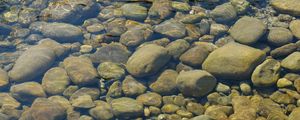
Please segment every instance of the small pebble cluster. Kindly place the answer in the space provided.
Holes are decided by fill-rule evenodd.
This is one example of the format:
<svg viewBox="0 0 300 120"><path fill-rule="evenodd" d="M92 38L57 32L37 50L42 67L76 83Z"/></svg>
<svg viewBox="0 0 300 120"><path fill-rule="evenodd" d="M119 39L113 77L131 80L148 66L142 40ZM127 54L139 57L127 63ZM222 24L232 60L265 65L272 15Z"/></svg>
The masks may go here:
<svg viewBox="0 0 300 120"><path fill-rule="evenodd" d="M196 1L178 0L0 0L0 120L300 120L300 0L200 0Z"/></svg>

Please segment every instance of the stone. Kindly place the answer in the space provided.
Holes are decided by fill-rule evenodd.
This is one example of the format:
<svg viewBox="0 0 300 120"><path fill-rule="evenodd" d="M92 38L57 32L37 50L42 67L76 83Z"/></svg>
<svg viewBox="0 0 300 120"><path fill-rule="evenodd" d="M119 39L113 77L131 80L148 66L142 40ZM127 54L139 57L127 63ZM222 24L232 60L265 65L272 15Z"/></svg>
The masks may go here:
<svg viewBox="0 0 300 120"><path fill-rule="evenodd" d="M268 36L268 42L275 46L281 46L292 42L293 38L293 35L290 30L286 29L287 28L277 27L273 27L275 28L271 28L269 33Z"/></svg>
<svg viewBox="0 0 300 120"><path fill-rule="evenodd" d="M216 91L219 92L225 93L229 93L231 89L230 88L229 86L221 83L218 83L216 87Z"/></svg>
<svg viewBox="0 0 300 120"><path fill-rule="evenodd" d="M55 95L56 96L52 96L47 99L58 104L65 108L67 110L67 114L68 113L73 110L73 106L72 108L70 101L64 97L63 96Z"/></svg>
<svg viewBox="0 0 300 120"><path fill-rule="evenodd" d="M66 58L63 62L65 69L71 80L74 84L80 85L84 85L93 84L97 82L97 78L98 76L97 71L94 67L91 60L89 58L85 57L71 57L73 56Z"/></svg>
<svg viewBox="0 0 300 120"><path fill-rule="evenodd" d="M3 108L8 107L12 108L16 108L20 107L21 103L19 102L15 99L8 93L0 93L0 99L1 99L0 103L0 107Z"/></svg>
<svg viewBox="0 0 300 120"><path fill-rule="evenodd" d="M185 25L182 23L174 19L171 19L167 20L154 27L154 31L161 34L166 36L167 37L175 39L183 38L186 34L186 32Z"/></svg>
<svg viewBox="0 0 300 120"><path fill-rule="evenodd" d="M179 115L184 118L192 118L194 116L193 113L190 112L186 110L178 110L177 109L176 114Z"/></svg>
<svg viewBox="0 0 300 120"><path fill-rule="evenodd" d="M300 24L300 20L294 20L290 22L289 28L294 36L299 39L300 39L300 29L299 28ZM300 16L300 13L299 14Z"/></svg>
<svg viewBox="0 0 300 120"><path fill-rule="evenodd" d="M211 24L210 29L210 34L216 36L217 36L221 35L225 33L229 30L228 26L221 24Z"/></svg>
<svg viewBox="0 0 300 120"><path fill-rule="evenodd" d="M113 118L114 116L111 109L111 106L107 103L103 101L94 101L94 102L96 105L96 107L90 109L89 112L89 113L93 118L101 120L109 120Z"/></svg>
<svg viewBox="0 0 300 120"><path fill-rule="evenodd" d="M143 46L133 53L133 54L128 60L126 64L127 71L132 75L136 77L142 77L151 75L156 73L169 61L170 57L167 50L163 47L154 44L151 44Z"/></svg>
<svg viewBox="0 0 300 120"><path fill-rule="evenodd" d="M71 101L78 98L78 97L83 95L87 95L91 96L91 97L93 101L99 98L100 92L99 88L93 88L83 87L73 93L70 97L70 99Z"/></svg>
<svg viewBox="0 0 300 120"><path fill-rule="evenodd" d="M76 92L79 88L78 86L71 85L69 86L64 90L63 95L65 97L69 98L73 95L72 94Z"/></svg>
<svg viewBox="0 0 300 120"><path fill-rule="evenodd" d="M173 9L177 10L175 11L187 12L191 10L191 6L187 3L183 2L172 1L171 5Z"/></svg>
<svg viewBox="0 0 300 120"><path fill-rule="evenodd" d="M155 82L154 82L149 86L152 91L158 93L162 95L169 95L176 94L178 91L176 81L176 77L177 79L178 73L176 71L169 69L166 70L160 74L160 75Z"/></svg>
<svg viewBox="0 0 300 120"><path fill-rule="evenodd" d="M119 80L125 76L125 71L119 64L110 62L104 62L100 64L97 69L100 76L105 79L109 80L111 79L115 80Z"/></svg>
<svg viewBox="0 0 300 120"><path fill-rule="evenodd" d="M300 79L298 79L294 81L294 86L299 93L300 91Z"/></svg>
<svg viewBox="0 0 300 120"><path fill-rule="evenodd" d="M136 47L141 44L149 40L149 39L153 33L152 29L150 25L139 25L141 26L137 26L132 28L128 30L123 34L120 37L120 41L119 39L120 43L121 43L128 47Z"/></svg>
<svg viewBox="0 0 300 120"><path fill-rule="evenodd" d="M212 120L214 119L207 115L200 115L195 117L194 117L189 120Z"/></svg>
<svg viewBox="0 0 300 120"><path fill-rule="evenodd" d="M158 94L154 92L147 92L149 93L145 93L140 95L135 99L139 102L142 103L146 106L151 106L160 107L162 102L162 98L161 95Z"/></svg>
<svg viewBox="0 0 300 120"><path fill-rule="evenodd" d="M266 30L266 25L260 20L259 19L245 16L245 17L240 18L229 30L230 36L232 36L236 41L241 43L243 44L247 44L247 45L255 43L263 36Z"/></svg>
<svg viewBox="0 0 300 120"><path fill-rule="evenodd" d="M294 109L293 109L291 113L290 114L288 119L291 120L296 120L300 117L299 113L300 115L300 108L298 107Z"/></svg>
<svg viewBox="0 0 300 120"><path fill-rule="evenodd" d="M23 113L20 119L18 120L65 120L67 114L65 109L61 105L51 101L45 98L37 98L33 103L31 107Z"/></svg>
<svg viewBox="0 0 300 120"><path fill-rule="evenodd" d="M284 68L293 72L299 72L300 70L300 66L298 62L300 59L300 52L294 52L288 56L281 61L281 66Z"/></svg>
<svg viewBox="0 0 300 120"><path fill-rule="evenodd" d="M146 20L144 21L147 23L153 24L157 24L161 22L163 20L171 16L173 11L172 12L171 1L165 0L156 0L154 1L153 1L152 5L149 10L148 12L148 16Z"/></svg>
<svg viewBox="0 0 300 120"><path fill-rule="evenodd" d="M128 59L131 54L130 51L128 51L126 47L119 43L111 43L107 45L100 48L94 53L90 55L89 56L93 63L97 63L98 64L104 62L111 62L124 64L126 63Z"/></svg>
<svg viewBox="0 0 300 120"><path fill-rule="evenodd" d="M16 60L14 65L12 69L10 70L8 74L10 78L11 81L16 82L23 82L32 80L37 77L43 74L51 67L54 62L56 58L55 54L53 50L47 47L43 47L43 46L38 45L32 47L27 50Z"/></svg>
<svg viewBox="0 0 300 120"><path fill-rule="evenodd" d="M138 20L142 21L143 20L147 17L147 8L142 6L138 4L126 4L122 5L121 9L123 13L123 17L124 16L129 19Z"/></svg>
<svg viewBox="0 0 300 120"><path fill-rule="evenodd" d="M73 107L78 108L86 108L86 109L94 107L95 105L93 102L93 101L90 95L82 95L77 98L72 100L71 103Z"/></svg>
<svg viewBox="0 0 300 120"><path fill-rule="evenodd" d="M273 8L281 13L284 13L296 16L300 16L300 10L299 8L300 4L298 0L274 0L270 2L270 4Z"/></svg>
<svg viewBox="0 0 300 120"><path fill-rule="evenodd" d="M53 40L49 38L45 38L47 39L42 39L38 42L41 43L38 45L50 48L53 50L57 58L60 58L67 54L68 51L66 47L59 43L54 40Z"/></svg>
<svg viewBox="0 0 300 120"><path fill-rule="evenodd" d="M62 68L58 67L53 67L55 68L52 68L46 72L42 80L42 86L46 93L53 95L55 95L62 94L70 83L70 79L66 71Z"/></svg>
<svg viewBox="0 0 300 120"><path fill-rule="evenodd" d="M281 91L278 91L274 92L271 96L270 94L270 99L271 99L276 102L280 104L291 104L296 102L296 100L291 96L285 93L279 92Z"/></svg>
<svg viewBox="0 0 300 120"><path fill-rule="evenodd" d="M274 59L266 59L265 61L256 67L252 74L251 79L254 86L263 87L270 86L275 85L280 76L280 74L279 74L281 70L280 66L280 62Z"/></svg>
<svg viewBox="0 0 300 120"><path fill-rule="evenodd" d="M83 53L90 53L93 49L94 48L90 45L84 45L80 46L80 52Z"/></svg>
<svg viewBox="0 0 300 120"><path fill-rule="evenodd" d="M250 7L250 3L246 0L230 0L230 2L233 6L239 15L240 14L244 14L246 11L247 13L247 11Z"/></svg>
<svg viewBox="0 0 300 120"><path fill-rule="evenodd" d="M277 87L279 88L288 87L294 85L292 84L294 83L289 80L285 78L280 78L277 82Z"/></svg>
<svg viewBox="0 0 300 120"><path fill-rule="evenodd" d="M198 103L193 102L189 102L188 104L187 102L186 109L196 115L200 115L204 114L205 110L205 107Z"/></svg>
<svg viewBox="0 0 300 120"><path fill-rule="evenodd" d="M35 100L36 98L41 97L47 97L47 96L45 92L40 84L36 82L23 82L25 83L18 84L11 86L10 91L13 97L20 101L25 102L31 102Z"/></svg>
<svg viewBox="0 0 300 120"><path fill-rule="evenodd" d="M146 92L147 87L145 85L138 81L136 79L129 75L130 76L126 76L124 80L122 82L122 90L126 97L127 96L131 96L129 97L137 96Z"/></svg>
<svg viewBox="0 0 300 120"><path fill-rule="evenodd" d="M207 71L212 74L218 78L227 79L233 79L238 80L250 78L251 73L252 73L256 66L260 64L264 59L266 55L263 51L244 45L237 43L231 42L217 49L212 52L211 52L202 65L202 69ZM238 51L232 52L232 50L237 50L238 48ZM219 67L222 66L222 68Z"/></svg>
<svg viewBox="0 0 300 120"><path fill-rule="evenodd" d="M241 92L246 95L249 95L252 91L251 86L247 83L241 83L240 86Z"/></svg>
<svg viewBox="0 0 300 120"><path fill-rule="evenodd" d="M0 88L7 86L9 83L9 77L7 72L0 68Z"/></svg>
<svg viewBox="0 0 300 120"><path fill-rule="evenodd" d="M86 27L86 29L88 32L96 34L102 32L103 30L104 32L105 26L99 23L95 23L95 24L90 25Z"/></svg>
<svg viewBox="0 0 300 120"><path fill-rule="evenodd" d="M219 5L214 8L211 12L210 14L215 21L217 22L224 23L229 22L233 20L237 17L237 13L234 7L229 3L224 3L226 4Z"/></svg>
<svg viewBox="0 0 300 120"><path fill-rule="evenodd" d="M203 70L193 70L189 71L181 71L178 76L176 80L176 83L178 88L183 95L188 96L197 97L201 97L212 91L215 87L217 83L216 78L209 73Z"/></svg>
<svg viewBox="0 0 300 120"><path fill-rule="evenodd" d="M270 55L274 58L280 58L285 57L289 55L295 51L297 50L297 45L293 43L289 43L289 44L284 45L280 47L276 48L270 52Z"/></svg>
<svg viewBox="0 0 300 120"><path fill-rule="evenodd" d="M258 111L261 115L262 116L266 118L271 118L269 119L276 118L282 120L288 120L288 118L285 114L284 111L285 110L281 108L279 104L276 103L270 99L262 99L258 104Z"/></svg>
<svg viewBox="0 0 300 120"><path fill-rule="evenodd" d="M45 23L47 24L40 26L42 27L40 32L46 37L49 38L56 40L56 41L61 43L68 42L75 42L79 41L83 39L83 35L82 30L78 27L70 24L64 23L59 23L55 22L53 23Z"/></svg>
<svg viewBox="0 0 300 120"><path fill-rule="evenodd" d="M176 105L172 104L166 104L164 105L163 105L161 109L162 113L170 114L175 113L178 109L179 111L180 107Z"/></svg>
<svg viewBox="0 0 300 120"><path fill-rule="evenodd" d="M229 119L228 116L234 113L231 112L233 112L233 108L230 106L229 106L213 105L211 106L209 106L206 110L204 114L204 115L208 115L209 116L213 119Z"/></svg>
<svg viewBox="0 0 300 120"><path fill-rule="evenodd" d="M190 45L186 40L182 39L178 39L178 40L173 41L169 43L166 47L166 48L168 51L168 52L173 58L174 59L176 60L177 59L190 47Z"/></svg>
<svg viewBox="0 0 300 120"><path fill-rule="evenodd" d="M180 56L179 60L184 64L194 67L201 67L202 64L209 54L211 52L209 51L203 47L197 45L189 49Z"/></svg>
<svg viewBox="0 0 300 120"><path fill-rule="evenodd" d="M79 24L83 23L84 20L88 18L97 16L99 12L99 7L95 3L93 0L71 0L67 1L53 1L49 2L49 5L44 6L46 7L45 9L38 7L36 8L41 9L43 9L40 14L42 20L48 21L51 22L63 22L75 24ZM48 3L44 3L41 1L36 3L39 4L44 5Z"/></svg>
<svg viewBox="0 0 300 120"><path fill-rule="evenodd" d="M143 115L143 111L144 109L143 104L131 98L125 97L121 97L123 98L120 98L112 100L111 104L113 113L116 117L122 118L126 118L139 117Z"/></svg>
<svg viewBox="0 0 300 120"><path fill-rule="evenodd" d="M235 96L237 97L233 97L232 102L233 107L234 111L234 115L233 113L230 117L230 119L236 120L239 119L256 120L256 113L257 109L254 106L251 100L249 99L245 96Z"/></svg>
<svg viewBox="0 0 300 120"><path fill-rule="evenodd" d="M112 86L111 84L106 95L106 101L109 102L110 102L114 99L122 97L122 88L121 83L120 81L116 81L112 83Z"/></svg>
<svg viewBox="0 0 300 120"><path fill-rule="evenodd" d="M114 37L118 37L127 31L127 29L125 25L126 19L120 18L116 18L112 20L108 23L107 22L106 29L106 33L107 31L106 35L112 36Z"/></svg>

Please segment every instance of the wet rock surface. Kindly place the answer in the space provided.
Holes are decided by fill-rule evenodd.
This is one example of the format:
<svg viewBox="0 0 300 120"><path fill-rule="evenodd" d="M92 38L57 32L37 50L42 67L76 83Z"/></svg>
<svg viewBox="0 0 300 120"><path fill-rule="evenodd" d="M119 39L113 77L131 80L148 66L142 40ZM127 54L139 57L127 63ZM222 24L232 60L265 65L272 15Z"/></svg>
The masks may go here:
<svg viewBox="0 0 300 120"><path fill-rule="evenodd" d="M300 4L298 0L200 0L196 1L188 0L47 0L0 0L0 120L244 120L298 120L300 101L300 68L299 64L300 36Z"/></svg>

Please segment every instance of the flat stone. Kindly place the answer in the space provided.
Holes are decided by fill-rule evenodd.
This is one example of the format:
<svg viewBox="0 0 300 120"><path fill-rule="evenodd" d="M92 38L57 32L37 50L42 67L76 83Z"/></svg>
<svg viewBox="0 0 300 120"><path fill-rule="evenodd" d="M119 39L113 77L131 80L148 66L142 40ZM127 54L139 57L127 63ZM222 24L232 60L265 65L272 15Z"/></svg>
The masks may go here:
<svg viewBox="0 0 300 120"><path fill-rule="evenodd" d="M55 68L52 68L46 72L42 80L42 86L44 89L46 93L53 95L62 94L67 87L70 83L70 79L68 75L67 74L66 70L62 69L64 68L57 67L53 67Z"/></svg>
<svg viewBox="0 0 300 120"><path fill-rule="evenodd" d="M289 30L285 28L279 27L274 27L276 28L271 28L269 33L268 36L268 42L272 44L273 45L277 46L281 46L292 42L293 38L293 35L290 30Z"/></svg>
<svg viewBox="0 0 300 120"><path fill-rule="evenodd" d="M300 16L300 7L299 9L300 4L298 0L274 0L270 2L270 4L273 8L281 13L284 13L296 16Z"/></svg>
<svg viewBox="0 0 300 120"><path fill-rule="evenodd" d="M244 45L237 43L231 42L215 50L211 53L209 55L206 59L202 65L202 68L215 76L219 78L226 79L233 79L238 80L250 78L251 74L257 65L259 65L265 58L265 54L263 51ZM233 51L233 50L239 50L234 52ZM219 67L222 66L221 68Z"/></svg>
<svg viewBox="0 0 300 120"><path fill-rule="evenodd" d="M215 87L217 82L215 77L213 76L209 73L205 71L201 70L193 70L189 71L181 71L178 76L176 82L178 88L183 94L183 95L195 97L199 97L203 96L212 91Z"/></svg>
<svg viewBox="0 0 300 120"><path fill-rule="evenodd" d="M133 54L129 59L127 62L126 67L128 72L132 75L136 77L142 77L154 74L157 72L169 61L170 57L170 56L165 48L154 44L151 44L143 46L133 53Z"/></svg>
<svg viewBox="0 0 300 120"><path fill-rule="evenodd" d="M23 82L25 83L18 84L11 86L10 91L13 97L20 101L25 102L31 102L35 100L36 98L41 97L47 97L47 96L42 87L39 83L35 82Z"/></svg>
<svg viewBox="0 0 300 120"><path fill-rule="evenodd" d="M154 31L161 34L166 36L170 38L178 39L184 37L186 35L186 31L185 26L184 24L174 19L171 19L167 20L154 27Z"/></svg>
<svg viewBox="0 0 300 120"><path fill-rule="evenodd" d="M178 59L190 46L190 45L186 40L182 39L177 39L179 40L176 40L172 42L171 42L166 46L166 50L167 49L169 54L173 56L172 57L175 59Z"/></svg>
<svg viewBox="0 0 300 120"><path fill-rule="evenodd" d="M237 97L233 97L232 102L233 107L234 111L234 115L233 113L230 117L230 119L243 119L252 120L256 120L256 114L257 108L255 108L255 107L250 99L245 96L235 96Z"/></svg>
<svg viewBox="0 0 300 120"><path fill-rule="evenodd" d="M156 93L152 92L150 92L143 94L139 95L136 99L137 101L142 103L146 106L151 106L160 107L162 103L162 96Z"/></svg>
<svg viewBox="0 0 300 120"><path fill-rule="evenodd" d="M116 117L123 118L142 117L141 116L143 115L144 107L143 109L143 104L131 98L125 97L121 97L123 98L120 98L112 100L111 104L113 113Z"/></svg>
<svg viewBox="0 0 300 120"><path fill-rule="evenodd" d="M270 99L271 99L276 102L280 104L291 104L296 102L296 101L293 97L288 94L280 92L281 91L278 91L274 92L271 96L270 94Z"/></svg>
<svg viewBox="0 0 300 120"><path fill-rule="evenodd" d="M128 47L136 47L141 44L145 42L150 38L153 33L152 29L150 25L139 25L141 26L137 26L128 30L123 34L120 37L120 43L121 43Z"/></svg>
<svg viewBox="0 0 300 120"><path fill-rule="evenodd" d="M82 30L78 27L70 24L64 23L59 23L55 22L53 23L48 23L42 26L41 31L40 31L44 36L55 40L59 42L75 42L79 41L83 39L83 35Z"/></svg>
<svg viewBox="0 0 300 120"><path fill-rule="evenodd" d="M297 45L294 43L290 43L285 45L284 45L280 47L278 47L271 51L270 54L273 58L280 58L285 57L289 55L297 50Z"/></svg>
<svg viewBox="0 0 300 120"><path fill-rule="evenodd" d="M257 42L264 34L266 30L266 25L260 20L259 19L245 16L245 17L240 18L230 29L229 32L232 37L237 41L243 44L252 44Z"/></svg>
<svg viewBox="0 0 300 120"><path fill-rule="evenodd" d="M299 107L294 109L293 110L290 114L289 116L289 120L297 120L300 116L300 108Z"/></svg>
<svg viewBox="0 0 300 120"><path fill-rule="evenodd" d="M147 19L144 21L147 23L153 24L157 24L161 22L163 20L171 16L172 12L171 1L167 0L156 0L154 1L153 1L152 5L149 10Z"/></svg>
<svg viewBox="0 0 300 120"><path fill-rule="evenodd" d="M92 100L95 100L99 98L100 92L99 88L93 88L83 87L73 93L70 98L71 101L78 98L78 97L83 95L87 95L91 96Z"/></svg>
<svg viewBox="0 0 300 120"><path fill-rule="evenodd" d="M266 86L270 86L275 85L280 76L280 74L279 74L281 69L280 68L280 62L274 59L266 59L263 63L257 66L253 72L252 75L251 79L254 86L261 86L259 87Z"/></svg>
<svg viewBox="0 0 300 120"><path fill-rule="evenodd" d="M67 72L72 82L78 85L82 85L93 84L97 82L97 78L96 77L98 76L97 71L94 67L91 60L89 58L85 57L71 57L73 56L66 58L63 62L65 69Z"/></svg>
<svg viewBox="0 0 300 120"><path fill-rule="evenodd" d="M105 79L110 80L108 79L118 80L124 77L125 73L125 71L121 66L121 65L115 63L109 62L104 62L100 64L97 69L100 76Z"/></svg>
<svg viewBox="0 0 300 120"><path fill-rule="evenodd" d="M96 105L96 107L92 108L89 110L89 114L96 119L103 120L109 120L113 118L114 116L111 109L112 109L110 105L110 104L107 103L103 101L94 101L94 102Z"/></svg>
<svg viewBox="0 0 300 120"><path fill-rule="evenodd" d="M300 70L300 65L298 61L300 61L300 52L295 52L291 54L285 58L281 61L281 66L284 68L293 72L299 72Z"/></svg>
<svg viewBox="0 0 300 120"><path fill-rule="evenodd" d="M5 107L16 108L20 107L21 103L19 102L15 99L8 93L0 93L0 99L1 99L0 103L0 107L5 108Z"/></svg>
<svg viewBox="0 0 300 120"><path fill-rule="evenodd" d="M71 103L73 107L80 108L91 108L95 106L95 104L94 104L90 95L82 95L77 98L72 100Z"/></svg>
<svg viewBox="0 0 300 120"><path fill-rule="evenodd" d="M124 16L129 19L138 20L144 20L147 16L147 8L142 6L138 4L124 4L121 8L122 11Z"/></svg>
<svg viewBox="0 0 300 120"><path fill-rule="evenodd" d="M203 47L197 45L189 49L180 56L179 60L184 64L194 67L200 67L209 54L211 52L209 51Z"/></svg>

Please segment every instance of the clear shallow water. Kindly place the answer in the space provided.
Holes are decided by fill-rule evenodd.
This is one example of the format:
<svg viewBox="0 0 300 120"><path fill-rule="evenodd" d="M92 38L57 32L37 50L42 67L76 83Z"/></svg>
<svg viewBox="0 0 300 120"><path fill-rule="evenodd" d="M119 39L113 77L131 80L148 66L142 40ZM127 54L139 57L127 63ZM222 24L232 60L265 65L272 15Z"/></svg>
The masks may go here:
<svg viewBox="0 0 300 120"><path fill-rule="evenodd" d="M62 120L143 119L176 120L244 119L248 120L273 118L296 120L299 110L299 63L299 33L300 23L297 19L300 14L300 5L297 0L275 0L271 1L261 0L225 0L179 1L159 0L134 1L72 0L0 0L0 120Z"/></svg>

